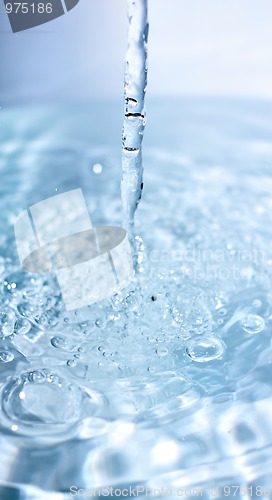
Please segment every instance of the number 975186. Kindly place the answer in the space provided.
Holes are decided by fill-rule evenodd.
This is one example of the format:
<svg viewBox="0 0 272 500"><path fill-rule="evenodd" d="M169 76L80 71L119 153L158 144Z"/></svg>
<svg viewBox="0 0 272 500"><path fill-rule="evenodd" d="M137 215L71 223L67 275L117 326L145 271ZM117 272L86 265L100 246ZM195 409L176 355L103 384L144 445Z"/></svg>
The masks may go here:
<svg viewBox="0 0 272 500"><path fill-rule="evenodd" d="M25 2L21 3L17 2L13 3L8 2L10 3L6 3L6 10L8 14L14 13L17 14L26 14L30 13L37 14L45 14L43 13L51 14L53 9L52 4L53 3L45 3L41 2L37 3L29 3Z"/></svg>

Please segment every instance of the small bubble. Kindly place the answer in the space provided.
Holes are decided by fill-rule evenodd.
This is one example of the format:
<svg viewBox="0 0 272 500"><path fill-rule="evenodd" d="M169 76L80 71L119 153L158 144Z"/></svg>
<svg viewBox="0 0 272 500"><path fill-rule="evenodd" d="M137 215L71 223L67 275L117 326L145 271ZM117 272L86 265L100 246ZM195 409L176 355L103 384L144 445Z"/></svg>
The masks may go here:
<svg viewBox="0 0 272 500"><path fill-rule="evenodd" d="M96 162L93 166L93 172L96 174L100 174L102 172L103 168L101 164L97 163Z"/></svg>
<svg viewBox="0 0 272 500"><path fill-rule="evenodd" d="M258 315L251 314L247 314L240 322L241 328L248 333L253 334L255 334L260 332L264 330L265 326L265 322L263 318Z"/></svg>
<svg viewBox="0 0 272 500"><path fill-rule="evenodd" d="M56 348L64 350L68 350L72 349L72 346L70 341L60 336L54 336L56 337L52 337L51 342L52 346Z"/></svg>
<svg viewBox="0 0 272 500"><path fill-rule="evenodd" d="M31 324L28 320L23 318L19 318L16 322L14 327L14 331L16 334L20 334L24 335L28 333L29 332L31 328Z"/></svg>
<svg viewBox="0 0 272 500"><path fill-rule="evenodd" d="M71 359L67 361L67 365L70 367L74 367L78 364L77 363L75 359Z"/></svg>
<svg viewBox="0 0 272 500"><path fill-rule="evenodd" d="M99 328L103 328L105 325L105 320L103 318L99 318L95 321L95 325Z"/></svg>
<svg viewBox="0 0 272 500"><path fill-rule="evenodd" d="M7 337L13 334L16 321L16 317L15 312L11 309L7 307L2 311L0 313L0 337Z"/></svg>
<svg viewBox="0 0 272 500"><path fill-rule="evenodd" d="M262 306L262 301L258 299L254 300L252 304L254 308L258 308Z"/></svg>
<svg viewBox="0 0 272 500"><path fill-rule="evenodd" d="M60 387L62 386L62 383L60 377L54 374L50 374L47 379L48 381L49 382Z"/></svg>
<svg viewBox="0 0 272 500"><path fill-rule="evenodd" d="M161 357L163 357L167 355L168 353L168 349L157 349L155 352Z"/></svg>
<svg viewBox="0 0 272 500"><path fill-rule="evenodd" d="M26 303L20 303L17 305L17 309L20 315L25 318L29 317L33 317L35 313L35 309L34 308L29 302L24 302Z"/></svg>
<svg viewBox="0 0 272 500"><path fill-rule="evenodd" d="M186 348L186 353L193 361L198 362L207 362L216 359L220 358L224 351L223 345L218 339L214 338L203 338L199 339L195 339L189 342Z"/></svg>
<svg viewBox="0 0 272 500"><path fill-rule="evenodd" d="M36 315L35 320L36 323L42 328L47 328L56 326L58 322L58 320L56 316L56 312L53 307L52 309L47 310L47 311L40 315Z"/></svg>
<svg viewBox="0 0 272 500"><path fill-rule="evenodd" d="M29 373L28 378L29 382L31 382L37 384L45 382L47 375L45 371L41 370L36 370Z"/></svg>
<svg viewBox="0 0 272 500"><path fill-rule="evenodd" d="M12 352L6 351L0 351L0 362L5 363L7 363L13 361L14 357L14 354Z"/></svg>

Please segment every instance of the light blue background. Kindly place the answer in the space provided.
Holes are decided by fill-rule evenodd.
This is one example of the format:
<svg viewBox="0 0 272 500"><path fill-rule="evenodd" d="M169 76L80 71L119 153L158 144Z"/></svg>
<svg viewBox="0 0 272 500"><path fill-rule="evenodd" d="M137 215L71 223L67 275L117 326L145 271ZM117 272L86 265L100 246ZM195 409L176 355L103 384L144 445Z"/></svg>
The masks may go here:
<svg viewBox="0 0 272 500"><path fill-rule="evenodd" d="M272 98L272 1L267 0L150 0L149 95L167 95L176 96L192 94L205 95L224 95L267 98ZM12 34L2 0L0 7L0 106L13 102L67 100L122 97L124 61L127 24L125 0L80 0L78 5L64 16L41 27L17 34Z"/></svg>

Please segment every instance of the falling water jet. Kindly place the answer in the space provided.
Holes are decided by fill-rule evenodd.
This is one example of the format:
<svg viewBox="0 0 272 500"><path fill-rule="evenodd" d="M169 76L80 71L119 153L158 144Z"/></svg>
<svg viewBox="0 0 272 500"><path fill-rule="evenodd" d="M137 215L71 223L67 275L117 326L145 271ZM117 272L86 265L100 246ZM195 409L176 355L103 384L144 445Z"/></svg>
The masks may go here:
<svg viewBox="0 0 272 500"><path fill-rule="evenodd" d="M142 144L145 126L145 97L147 81L147 66L148 16L147 0L128 0L128 16L129 20L128 39L128 44L126 56L124 89L125 107L125 112L122 139L122 174L121 191L124 214L124 222L125 228L128 232L130 241L132 248L135 268L137 269L138 256L137 239L135 238L134 223L135 212L140 201L143 185Z"/></svg>

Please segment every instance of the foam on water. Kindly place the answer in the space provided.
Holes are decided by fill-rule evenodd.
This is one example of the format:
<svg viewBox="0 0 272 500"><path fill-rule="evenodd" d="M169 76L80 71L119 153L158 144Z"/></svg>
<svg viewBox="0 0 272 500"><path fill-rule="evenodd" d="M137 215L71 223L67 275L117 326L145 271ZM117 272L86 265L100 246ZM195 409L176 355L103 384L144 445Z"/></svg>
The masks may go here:
<svg viewBox="0 0 272 500"><path fill-rule="evenodd" d="M211 102L199 101L197 105L177 101L164 111L158 103L154 107L146 157L146 193L139 208L136 232L143 242L138 276L130 286L109 299L73 312L66 312L55 277L25 274L19 266L12 226L16 214L33 203L53 195L82 185L95 224L121 224L122 209L119 191L119 161L118 140L106 151L96 135L84 134L92 114L102 120L100 107L96 115L94 108L76 111L62 136L64 110L4 110L6 128L1 130L1 142L6 152L1 158L1 219L0 372L1 482L22 489L24 484L36 488L33 498L42 498L42 492L68 492L71 484L80 487L123 486L131 484L177 488L196 485L205 487L213 481L219 484L268 484L271 473L271 420L270 416L272 368L271 328L272 322L271 199L272 179L270 174L271 160L267 147L256 148L256 137L265 145L272 128L267 116L269 105L219 102L215 108ZM163 132L155 126L159 116L167 126ZM98 176L91 166L96 164L103 166ZM165 149L158 149L164 138ZM27 138L25 148L21 138Z"/></svg>

